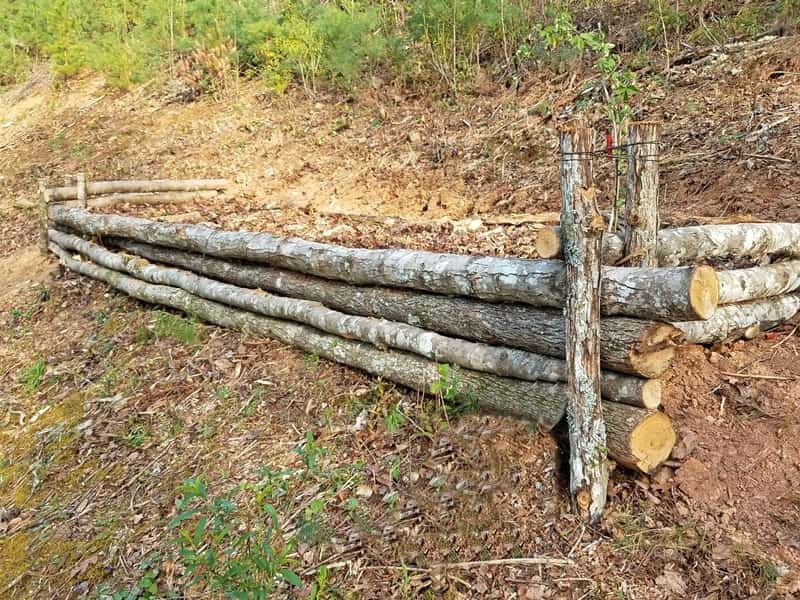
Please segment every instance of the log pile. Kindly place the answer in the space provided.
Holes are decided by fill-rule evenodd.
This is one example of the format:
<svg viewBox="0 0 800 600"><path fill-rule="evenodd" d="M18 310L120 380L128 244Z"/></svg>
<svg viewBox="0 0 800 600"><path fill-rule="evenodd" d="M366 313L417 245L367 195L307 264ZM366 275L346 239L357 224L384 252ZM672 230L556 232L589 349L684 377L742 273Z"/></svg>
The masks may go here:
<svg viewBox="0 0 800 600"><path fill-rule="evenodd" d="M364 250L277 237L263 233L227 232L204 227L101 214L57 204L49 206L48 244L67 268L102 281L141 300L176 308L215 324L270 337L424 392L441 377L436 363L449 363L457 375L457 394L489 410L517 415L550 430L565 417L568 401L567 341L571 335L563 316L566 272L563 261L461 256L402 250ZM657 411L661 400L659 377L668 369L676 347L682 343L712 343L752 335L793 317L800 309L800 259L800 224L749 224L690 227L660 231L656 267L603 267L599 351L602 408L609 456L622 465L649 473L667 459L676 439L669 417ZM725 272L700 263L709 258L731 257L757 259L759 265ZM767 264L764 257L788 259Z"/></svg>
<svg viewBox="0 0 800 600"><path fill-rule="evenodd" d="M75 176L75 185L68 185L63 187L47 188L42 185L42 202L46 205L56 203L63 206L100 208L122 203L135 204L168 204L214 198L229 186L226 179L153 180L133 180L88 182L84 174L80 173Z"/></svg>

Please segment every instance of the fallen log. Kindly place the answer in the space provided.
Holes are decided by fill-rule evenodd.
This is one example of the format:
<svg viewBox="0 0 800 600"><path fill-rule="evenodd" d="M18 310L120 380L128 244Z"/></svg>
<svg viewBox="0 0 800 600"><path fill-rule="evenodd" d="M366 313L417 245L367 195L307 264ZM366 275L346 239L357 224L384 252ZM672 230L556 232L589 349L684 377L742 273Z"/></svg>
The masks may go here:
<svg viewBox="0 0 800 600"><path fill-rule="evenodd" d="M475 340L490 344L514 347L561 358L565 357L566 340L563 313L519 304L492 304L465 298L442 296L392 288L354 286L286 270L225 260L127 240L112 239L114 245L150 260L182 267L197 273L245 287L258 288L286 296L317 301L333 309L350 314L383 318L414 325L448 335ZM658 377L666 371L674 354L674 348L681 338L680 332L669 324L614 316L601 321L601 365L608 370L644 377ZM641 395L656 394L654 383L641 385Z"/></svg>
<svg viewBox="0 0 800 600"><path fill-rule="evenodd" d="M717 273L720 287L720 304L732 304L783 295L797 290L800 286L800 260L789 261L776 263L762 267L757 267L727 271L721 271Z"/></svg>
<svg viewBox="0 0 800 600"><path fill-rule="evenodd" d="M124 193L112 194L88 198L84 203L91 208L101 208L124 203L137 205L154 204L168 204L186 202L197 200L211 199L219 196L219 192L211 190L204 191L137 193ZM80 206L80 200L67 200L59 203L60 206L71 207Z"/></svg>
<svg viewBox="0 0 800 600"><path fill-rule="evenodd" d="M800 223L740 223L683 227L660 230L658 234L658 265L665 267L690 264L718 258L757 259L766 255L774 255L784 257L800 257ZM560 257L562 253L558 228L545 228L537 232L536 249L539 256L545 260ZM611 234L604 237L603 259L606 264L618 264L624 260L623 242L619 236Z"/></svg>
<svg viewBox="0 0 800 600"><path fill-rule="evenodd" d="M564 382L568 378L564 360L511 348L499 347L448 337L407 324L369 317L353 316L332 310L315 301L281 297L217 281L182 270L155 265L135 256L118 254L76 236L50 229L49 238L62 248L79 252L100 266L128 274L150 283L177 287L200 297L271 317L296 321L339 336L371 343L378 347L389 347L417 354L438 362L530 381ZM603 372L603 395L611 400L651 409L659 407L661 394L660 383L608 372Z"/></svg>
<svg viewBox="0 0 800 600"><path fill-rule="evenodd" d="M89 262L77 260L54 243L49 246L68 269L101 281L142 301L174 308L213 324L275 339L330 360L356 368L416 390L428 392L434 383L441 382L442 376L435 362L404 352L379 349L372 345L318 332L314 328L286 321L265 317L200 298L183 290L168 286L151 284ZM524 381L458 368L448 383L454 387L455 400L472 403L484 409L527 419L549 430L564 417L566 403L563 384ZM662 414L608 401L607 419L619 433L609 440L609 455L620 463L636 469L647 468L651 470L668 458L674 444L675 435L668 418Z"/></svg>
<svg viewBox="0 0 800 600"><path fill-rule="evenodd" d="M675 326L684 332L687 344L709 344L730 341L743 337L752 338L760 332L770 329L794 317L800 310L800 294L790 294L739 304L732 304L720 307L713 317L707 321L675 322Z"/></svg>
<svg viewBox="0 0 800 600"><path fill-rule="evenodd" d="M121 193L140 193L186 191L215 190L224 190L228 185L228 181L224 179L191 179L187 180L131 180L90 182L86 183L86 195L91 196ZM50 188L50 201L56 201L74 199L78 199L78 186L73 186Z"/></svg>
<svg viewBox="0 0 800 600"><path fill-rule="evenodd" d="M360 285L383 285L409 288L449 295L471 296L490 301L517 301L537 306L561 308L564 304L565 272L563 262L458 255L404 250L373 250L343 247L291 238L282 238L263 233L228 232L197 225L166 224L139 218L94 213L52 205L50 214L55 223L88 235L117 236L218 257L242 259ZM642 269L604 268L601 303L605 314L667 320L707 319L716 310L717 279L713 269L680 267L675 269Z"/></svg>

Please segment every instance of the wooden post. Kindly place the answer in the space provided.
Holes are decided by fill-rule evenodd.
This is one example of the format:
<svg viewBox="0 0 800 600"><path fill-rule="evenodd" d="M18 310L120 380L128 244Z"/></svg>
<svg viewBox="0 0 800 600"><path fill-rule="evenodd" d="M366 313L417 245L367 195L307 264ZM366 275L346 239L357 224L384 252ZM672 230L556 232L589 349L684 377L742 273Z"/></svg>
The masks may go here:
<svg viewBox="0 0 800 600"><path fill-rule="evenodd" d="M565 315L568 386L567 416L570 446L570 491L574 509L590 523L596 523L601 517L606 503L608 476L606 433L600 399L600 295L602 234L606 224L595 202L596 189L592 187L591 157L593 130L570 125L561 132L561 180L562 198L561 231L567 281Z"/></svg>
<svg viewBox="0 0 800 600"><path fill-rule="evenodd" d="M87 189L85 175L84 173L78 173L76 177L78 206L83 209L85 209L87 205Z"/></svg>
<svg viewBox="0 0 800 600"><path fill-rule="evenodd" d="M39 197L37 215L38 216L39 236L39 248L41 253L46 256L49 251L48 226L48 212L49 192L43 179L38 180Z"/></svg>
<svg viewBox="0 0 800 600"><path fill-rule="evenodd" d="M658 185L659 181L658 146L660 124L656 122L637 122L630 125L628 140L628 158L626 188L626 223L624 243L624 255L631 258L625 263L629 266L658 267L657 238L659 225L658 212Z"/></svg>

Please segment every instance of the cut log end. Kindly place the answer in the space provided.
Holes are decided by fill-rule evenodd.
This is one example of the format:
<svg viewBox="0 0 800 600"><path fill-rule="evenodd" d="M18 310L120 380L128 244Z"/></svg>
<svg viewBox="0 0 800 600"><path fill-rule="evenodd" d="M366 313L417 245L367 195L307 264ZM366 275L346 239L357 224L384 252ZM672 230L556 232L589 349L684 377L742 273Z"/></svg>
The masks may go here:
<svg viewBox="0 0 800 600"><path fill-rule="evenodd" d="M642 385L641 394L641 398L643 407L651 410L655 410L660 406L662 397L662 383L658 380L650 380Z"/></svg>
<svg viewBox="0 0 800 600"><path fill-rule="evenodd" d="M630 452L636 464L630 465L648 474L668 459L676 441L676 434L669 417L659 412L654 412L641 420L631 433L630 440Z"/></svg>
<svg viewBox="0 0 800 600"><path fill-rule="evenodd" d="M669 367L674 356L676 345L682 340L682 333L674 326L664 323L652 327L642 339L637 347L631 350L629 356L631 366L638 375L645 378L656 378L661 376Z"/></svg>
<svg viewBox="0 0 800 600"><path fill-rule="evenodd" d="M645 378L653 378L660 377L669 367L674 356L675 350L675 346L667 346L653 352L641 353L634 351L631 352L630 359L631 364L636 373Z"/></svg>
<svg viewBox="0 0 800 600"><path fill-rule="evenodd" d="M555 228L550 227L540 230L537 234L535 244L535 248L540 258L549 259L557 257L561 251L561 240L559 230Z"/></svg>
<svg viewBox="0 0 800 600"><path fill-rule="evenodd" d="M689 285L689 297L690 305L696 313L699 319L705 320L710 318L716 310L719 302L719 282L715 270L707 266L701 266L694 269L692 273Z"/></svg>

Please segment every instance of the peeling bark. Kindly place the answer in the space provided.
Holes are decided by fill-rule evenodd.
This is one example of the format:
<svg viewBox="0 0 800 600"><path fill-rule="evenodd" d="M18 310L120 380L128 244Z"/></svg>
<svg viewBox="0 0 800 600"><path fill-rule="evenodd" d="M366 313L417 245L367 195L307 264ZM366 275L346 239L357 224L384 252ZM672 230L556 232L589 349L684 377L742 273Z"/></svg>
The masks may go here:
<svg viewBox="0 0 800 600"><path fill-rule="evenodd" d="M561 182L562 200L561 229L566 267L566 303L565 310L566 354L568 386L566 413L570 446L570 489L573 508L590 523L597 523L602 516L607 497L608 475L606 433L601 402L600 375L600 315L601 243L605 222L596 207L591 169L592 131L584 128L564 130L561 134Z"/></svg>
<svg viewBox="0 0 800 600"><path fill-rule="evenodd" d="M84 202L91 208L102 208L123 203L139 205L146 204L171 204L218 197L220 193L213 191L142 193L122 193L91 197ZM80 200L59 201L59 206L70 207L80 207Z"/></svg>
<svg viewBox="0 0 800 600"><path fill-rule="evenodd" d="M628 162L626 185L627 195L625 209L625 222L624 253L627 266L658 267L657 240L659 226L658 205L658 184L659 180L658 151L659 124L654 122L639 122L631 124L629 129Z"/></svg>
<svg viewBox="0 0 800 600"><path fill-rule="evenodd" d="M228 185L228 181L224 179L191 179L187 180L134 180L87 182L85 191L88 196L122 193L138 193L213 190L224 190ZM68 186L49 189L51 201L78 199L78 186Z"/></svg>
<svg viewBox="0 0 800 600"><path fill-rule="evenodd" d="M800 288L800 259L772 264L768 266L717 272L720 289L720 304L733 304L783 295L794 291Z"/></svg>
<svg viewBox="0 0 800 600"><path fill-rule="evenodd" d="M258 315L201 298L175 287L151 284L93 263L74 259L67 251L52 242L50 248L70 270L101 281L141 301L171 307L213 324L275 339L330 360L356 368L416 390L427 392L432 384L441 378L435 362L404 352L379 349L372 345L322 333L311 327ZM549 430L564 416L566 402L564 395L558 392L564 385L524 381L458 368L454 379L456 400L475 403L483 409L527 419ZM630 415L621 423L633 431L651 418L653 414L645 410L609 402L609 419L618 414ZM630 450L624 442L620 447L609 446L609 455L624 457Z"/></svg>
<svg viewBox="0 0 800 600"><path fill-rule="evenodd" d="M732 304L720 307L713 317L707 321L675 322L675 326L684 332L687 343L698 344L710 344L734 340L743 337L753 338L758 332L770 329L794 317L800 310L800 294L790 294L739 304Z"/></svg>
<svg viewBox="0 0 800 600"><path fill-rule="evenodd" d="M356 286L267 266L239 263L127 240L114 239L113 243L127 251L151 260L174 265L217 279L245 287L258 288L287 296L317 301L333 309L350 314L382 318L406 323L445 334L491 344L521 348L535 353L564 358L566 343L563 315L556 311L519 304L491 304L465 298L443 296L393 288ZM658 377L666 371L674 353L674 348L682 336L677 329L668 324L620 317L603 319L601 327L601 366L610 370L642 377Z"/></svg>
<svg viewBox="0 0 800 600"><path fill-rule="evenodd" d="M767 255L781 257L800 258L800 223L741 223L692 226L666 229L661 229L658 234L658 266L665 267L696 264L713 259L750 259L755 260ZM546 228L538 232L536 247L540 257L550 259L557 258L562 255L557 228ZM624 258L624 245L620 236L610 235L605 237L603 249L603 264L617 264Z"/></svg>
<svg viewBox="0 0 800 600"><path fill-rule="evenodd" d="M202 277L186 271L154 265L137 257L118 254L76 236L50 229L49 238L63 248L79 252L100 266L126 273L150 283L177 287L203 298L271 317L299 322L336 335L371 343L378 347L389 347L414 353L439 362L452 364L475 370L531 381L559 382L567 379L565 361L516 349L491 346L448 337L410 325L380 319L347 315L328 308L318 302L275 296ZM644 380L606 372L608 398L637 406L652 408L655 401L660 402L660 390L646 384Z"/></svg>
<svg viewBox="0 0 800 600"><path fill-rule="evenodd" d="M263 233L228 232L197 225L170 224L130 217L96 214L74 209L52 206L49 212L55 222L84 234L103 236L117 236L224 258L241 259L359 285L383 285L416 289L442 294L478 297L483 300L522 302L536 306L562 308L564 303L565 273L562 261L529 260L430 253L396 249L376 250L349 248L291 238L282 238ZM716 305L695 306L691 291L694 270L606 268L604 272L600 309L609 315L624 315L663 320L683 320L708 318Z"/></svg>

